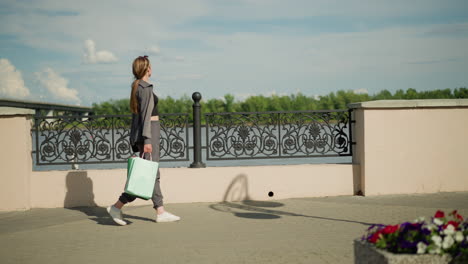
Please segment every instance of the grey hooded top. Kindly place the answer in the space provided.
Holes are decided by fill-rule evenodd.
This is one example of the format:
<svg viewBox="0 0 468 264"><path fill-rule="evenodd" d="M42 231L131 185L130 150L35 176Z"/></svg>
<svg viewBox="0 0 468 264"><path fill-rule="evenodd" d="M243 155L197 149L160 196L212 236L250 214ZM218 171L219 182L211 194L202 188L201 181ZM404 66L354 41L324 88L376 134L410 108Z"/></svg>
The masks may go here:
<svg viewBox="0 0 468 264"><path fill-rule="evenodd" d="M140 79L138 86L136 94L137 99L138 103L138 114L132 113L132 121L130 133L130 143L134 152L138 152L138 145L143 144L151 144L151 117L154 106L153 85L146 82Z"/></svg>

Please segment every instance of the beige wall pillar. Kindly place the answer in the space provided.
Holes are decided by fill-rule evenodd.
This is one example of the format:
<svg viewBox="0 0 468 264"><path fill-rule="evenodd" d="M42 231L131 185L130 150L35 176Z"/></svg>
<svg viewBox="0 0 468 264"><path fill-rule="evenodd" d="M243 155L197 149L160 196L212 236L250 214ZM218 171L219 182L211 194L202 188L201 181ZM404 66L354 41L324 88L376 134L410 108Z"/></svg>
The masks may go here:
<svg viewBox="0 0 468 264"><path fill-rule="evenodd" d="M31 119L34 113L33 110L5 107L0 107L0 146L2 146L2 151L0 151L0 166L1 170L0 175L0 199L2 203L0 210L4 211L15 210L25 210L30 208L30 179L32 171L32 161L31 154L32 150L31 129Z"/></svg>
<svg viewBox="0 0 468 264"><path fill-rule="evenodd" d="M353 119L355 122L353 128L353 142L357 143L353 147L353 155L352 160L353 164L358 165L353 173L353 184L354 194L360 195L364 194L365 190L365 177L364 175L365 171L361 169L361 166L365 166L364 148L364 136L365 134L364 113L363 109L355 109L353 112Z"/></svg>
<svg viewBox="0 0 468 264"><path fill-rule="evenodd" d="M355 137L357 142L354 160L355 164L360 164L360 176L362 189L365 195L427 193L461 191L468 191L468 156L465 152L468 148L468 100L463 99L455 100L414 100L376 101L353 104L349 106L355 109L356 122Z"/></svg>

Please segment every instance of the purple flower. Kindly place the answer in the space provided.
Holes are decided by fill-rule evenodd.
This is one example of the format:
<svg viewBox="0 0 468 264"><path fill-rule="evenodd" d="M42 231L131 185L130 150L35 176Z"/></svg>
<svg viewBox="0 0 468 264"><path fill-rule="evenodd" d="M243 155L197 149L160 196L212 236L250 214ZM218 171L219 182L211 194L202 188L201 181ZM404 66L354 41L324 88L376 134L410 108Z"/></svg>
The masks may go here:
<svg viewBox="0 0 468 264"><path fill-rule="evenodd" d="M446 217L433 218L427 221L420 218L412 222L405 222L398 225L386 225L376 224L369 227L366 234L362 239L375 244L376 247L395 253L424 254L448 254L464 263L468 263L468 237L466 232L468 231L468 218L463 221L463 217L455 211ZM452 232L446 232L449 228L453 229ZM436 214L442 215L442 210Z"/></svg>
<svg viewBox="0 0 468 264"><path fill-rule="evenodd" d="M431 231L429 229L425 228L424 228L421 230L423 235L427 236L431 234Z"/></svg>
<svg viewBox="0 0 468 264"><path fill-rule="evenodd" d="M416 247L417 243L418 242L413 242L402 239L399 243L399 244L401 248L411 249Z"/></svg>

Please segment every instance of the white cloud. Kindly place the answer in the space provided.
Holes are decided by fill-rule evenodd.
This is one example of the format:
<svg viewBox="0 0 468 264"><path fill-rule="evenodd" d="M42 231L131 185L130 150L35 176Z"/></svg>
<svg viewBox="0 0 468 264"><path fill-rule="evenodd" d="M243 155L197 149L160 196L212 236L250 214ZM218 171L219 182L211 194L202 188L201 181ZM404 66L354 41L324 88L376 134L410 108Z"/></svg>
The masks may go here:
<svg viewBox="0 0 468 264"><path fill-rule="evenodd" d="M238 100L243 101L252 96L255 96L259 94L251 93L235 93L233 94L236 100Z"/></svg>
<svg viewBox="0 0 468 264"><path fill-rule="evenodd" d="M3 59L3 57L0 61L0 95L8 97L24 98L30 95L29 89L25 85L22 76L21 72L14 67L8 59Z"/></svg>
<svg viewBox="0 0 468 264"><path fill-rule="evenodd" d="M175 59L176 61L181 62L185 61L185 57L183 56L176 56Z"/></svg>
<svg viewBox="0 0 468 264"><path fill-rule="evenodd" d="M96 51L95 44L96 43L92 40L89 39L85 41L85 50L84 57L86 62L89 63L93 64L100 63L110 63L115 62L118 60L116 56L112 53L110 51L104 50Z"/></svg>
<svg viewBox="0 0 468 264"><path fill-rule="evenodd" d="M152 55L157 56L161 54L161 51L159 46L155 45L152 46L147 49L148 55Z"/></svg>
<svg viewBox="0 0 468 264"><path fill-rule="evenodd" d="M68 85L68 80L61 76L57 73L51 68L46 68L41 72L37 72L36 75L37 80L57 99L75 102L79 104L81 100L79 99L77 90L69 88Z"/></svg>
<svg viewBox="0 0 468 264"><path fill-rule="evenodd" d="M352 91L356 94L367 94L369 93L367 89L362 88L360 89L356 89Z"/></svg>
<svg viewBox="0 0 468 264"><path fill-rule="evenodd" d="M289 96L291 95L283 92L279 93L275 91L264 91L266 92L254 93L234 93L235 100L239 100L242 101L254 96L262 96L267 97L276 96L280 97L285 96ZM224 99L224 97L221 98Z"/></svg>

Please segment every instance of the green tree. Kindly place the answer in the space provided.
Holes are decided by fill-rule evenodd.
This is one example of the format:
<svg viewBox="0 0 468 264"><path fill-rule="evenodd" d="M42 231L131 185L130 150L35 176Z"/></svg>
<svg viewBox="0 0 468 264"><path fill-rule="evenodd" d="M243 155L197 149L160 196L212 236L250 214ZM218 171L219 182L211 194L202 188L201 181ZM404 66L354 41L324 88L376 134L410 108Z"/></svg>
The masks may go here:
<svg viewBox="0 0 468 264"><path fill-rule="evenodd" d="M411 88L408 88L404 96L404 99L409 99L407 100L414 99L418 99L418 93L415 89Z"/></svg>
<svg viewBox="0 0 468 264"><path fill-rule="evenodd" d="M258 112L267 111L268 105L268 101L266 100L268 99L263 96L249 96L245 101L240 104L240 107L241 111L246 112Z"/></svg>
<svg viewBox="0 0 468 264"><path fill-rule="evenodd" d="M234 112L234 104L235 98L234 96L230 94L226 94L224 97L225 104L224 105L224 111L227 112Z"/></svg>
<svg viewBox="0 0 468 264"><path fill-rule="evenodd" d="M454 90L454 98L458 98L459 99L464 98L468 98L468 89L466 88L459 88Z"/></svg>
<svg viewBox="0 0 468 264"><path fill-rule="evenodd" d="M122 115L129 114L131 113L129 105L129 99L121 99L119 100L112 100L104 102L100 104L93 103L92 107L95 114L98 115Z"/></svg>
<svg viewBox="0 0 468 264"><path fill-rule="evenodd" d="M204 101L202 102L203 106L203 111L208 113L211 112L225 112L225 102L222 101L224 100L216 99L209 99L208 101Z"/></svg>
<svg viewBox="0 0 468 264"><path fill-rule="evenodd" d="M377 100L410 99L433 99L468 98L468 90L465 86L454 90L448 89L443 89L419 92L412 88L407 89L406 91L398 90L393 94L387 90L383 90L374 95L362 94L357 94L351 90L332 92L324 96L320 96L318 100L313 97L306 96L300 93L287 96L283 96L273 95L268 97L262 96L251 96L240 102L235 100L235 97L231 94L226 94L223 99L210 99L206 101L202 101L202 109L204 113L215 112L252 112L275 111L306 110L335 109L346 109L349 103ZM176 99L169 97L159 99L159 107L160 113L191 113L193 101L189 96L185 95L180 98ZM97 104L93 103L93 110L97 115L104 114L108 115L125 114L130 114L129 105L129 99L123 99L119 100L111 100Z"/></svg>
<svg viewBox="0 0 468 264"><path fill-rule="evenodd" d="M374 96L374 99L377 100L385 100L392 99L393 95L387 90L383 90L381 91Z"/></svg>
<svg viewBox="0 0 468 264"><path fill-rule="evenodd" d="M392 99L406 99L404 98L405 96L405 92L402 90L400 89L396 91Z"/></svg>

